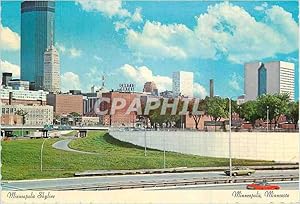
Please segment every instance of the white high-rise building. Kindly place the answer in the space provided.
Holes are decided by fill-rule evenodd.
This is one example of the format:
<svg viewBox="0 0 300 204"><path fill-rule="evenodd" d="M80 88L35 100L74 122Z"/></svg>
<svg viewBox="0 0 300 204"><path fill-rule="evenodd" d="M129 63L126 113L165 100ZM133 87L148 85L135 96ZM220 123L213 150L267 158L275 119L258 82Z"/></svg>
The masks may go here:
<svg viewBox="0 0 300 204"><path fill-rule="evenodd" d="M193 96L193 79L194 77L192 72L180 71L178 72L174 72L173 75L173 81L172 85L173 91L173 95L174 97L181 96L192 98Z"/></svg>
<svg viewBox="0 0 300 204"><path fill-rule="evenodd" d="M246 63L244 69L244 75L245 79L244 83L245 97L245 101L254 100L259 96L265 94L288 93L290 97L290 100L294 100L294 79L295 77L294 64L289 62L279 61L275 61L273 62L266 62L268 63L258 62Z"/></svg>
<svg viewBox="0 0 300 204"><path fill-rule="evenodd" d="M44 56L44 89L47 91L51 92L56 93L60 92L60 68L59 55L57 51L53 45L52 45L45 51Z"/></svg>

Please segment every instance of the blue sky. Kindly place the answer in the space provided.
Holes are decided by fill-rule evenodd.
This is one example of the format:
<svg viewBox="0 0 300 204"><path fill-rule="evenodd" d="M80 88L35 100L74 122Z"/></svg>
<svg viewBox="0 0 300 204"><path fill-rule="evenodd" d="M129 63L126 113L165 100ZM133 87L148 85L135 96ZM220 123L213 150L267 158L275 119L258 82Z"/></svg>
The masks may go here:
<svg viewBox="0 0 300 204"><path fill-rule="evenodd" d="M281 60L295 63L296 71L296 82L298 82L298 1L257 1L253 2L243 1L234 1L227 3L216 1L161 1L130 1L122 2L121 0L107 1L77 0L79 1L61 1L56 3L56 46L60 54L62 81L62 90L75 89L82 89L87 92L93 84L100 88L102 73L106 75L106 86L110 89L117 89L119 84L125 82L136 83L136 91L141 91L143 83L150 80L156 82L160 92L171 88L171 80L172 72L182 70L194 72L194 94L202 97L209 92L209 79L215 79L215 94L222 96L235 96L243 94L244 79L243 63L251 61L270 61ZM5 45L1 49L1 71L12 70L18 78L20 61L20 51L19 47L20 35L20 2L2 1L2 25L1 44ZM299 89L295 83L297 99Z"/></svg>

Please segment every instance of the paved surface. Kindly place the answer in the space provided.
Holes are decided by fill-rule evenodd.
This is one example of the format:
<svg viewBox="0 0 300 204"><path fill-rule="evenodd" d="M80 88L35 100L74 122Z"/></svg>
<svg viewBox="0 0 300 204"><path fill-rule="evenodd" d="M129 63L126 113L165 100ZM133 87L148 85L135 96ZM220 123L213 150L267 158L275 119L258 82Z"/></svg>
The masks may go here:
<svg viewBox="0 0 300 204"><path fill-rule="evenodd" d="M121 175L142 174L173 173L194 172L204 172L223 171L228 169L228 166L224 166L222 167L179 167L175 168L153 169L146 169L124 170L89 170L81 172L75 172L74 176L100 176ZM253 166L249 167L252 169L259 170L290 170L299 169L299 165L271 165L267 166Z"/></svg>
<svg viewBox="0 0 300 204"><path fill-rule="evenodd" d="M222 172L190 172L186 173L177 173L159 174L137 175L110 176L81 177L58 179L37 180L23 181L2 182L2 190L25 190L38 189L42 188L44 189L57 187L58 188L70 187L74 186L105 185L117 185L123 183L147 182L170 181L189 179L214 178L229 178ZM299 175L299 170L266 170L264 171L257 171L252 177L273 176L277 176L281 175L285 176L294 175ZM224 188L225 191L228 188Z"/></svg>
<svg viewBox="0 0 300 204"><path fill-rule="evenodd" d="M76 150L69 148L68 144L69 144L72 139L65 139L67 140L62 140L57 142L52 145L53 148L66 151L81 153L86 154L96 154L98 153L87 152Z"/></svg>
<svg viewBox="0 0 300 204"><path fill-rule="evenodd" d="M246 186L248 183L244 183L246 184L220 184L214 185L216 184L210 185L202 185L186 186L172 187L154 188L144 189L147 190L191 190L245 190L247 189ZM286 181L284 182L270 182L268 183L278 185L280 186L280 190L298 190L299 188L299 181Z"/></svg>

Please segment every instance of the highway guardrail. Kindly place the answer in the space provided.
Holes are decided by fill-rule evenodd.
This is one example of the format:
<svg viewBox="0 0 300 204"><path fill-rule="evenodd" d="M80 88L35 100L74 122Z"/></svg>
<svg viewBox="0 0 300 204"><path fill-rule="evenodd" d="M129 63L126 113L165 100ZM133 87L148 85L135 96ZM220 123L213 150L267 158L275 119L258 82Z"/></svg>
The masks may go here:
<svg viewBox="0 0 300 204"><path fill-rule="evenodd" d="M183 186L197 185L214 184L238 183L248 183L257 182L265 180L269 182L284 181L295 181L299 180L299 175L278 175L274 176L270 176L264 177L265 176L255 177L232 177L232 179L223 177L217 178L218 177L210 178L200 178L176 180L154 181L149 181L127 182L120 182L112 184L108 184L102 183L103 184L80 185L67 186L59 187L41 188L25 189L28 190L53 190L57 191L76 190L105 190L128 189L141 188L160 187Z"/></svg>
<svg viewBox="0 0 300 204"><path fill-rule="evenodd" d="M81 172L77 172L73 175L77 177L90 176L104 176L119 175L123 175L144 174L153 174L170 173L174 173L195 172L204 172L223 171L229 168L227 167L202 167L184 168L180 167L182 168L176 168L156 169L149 169L129 170L111 170L113 171L108 170L88 171ZM248 166L249 168L257 170L284 170L299 169L299 165L272 165L270 166Z"/></svg>

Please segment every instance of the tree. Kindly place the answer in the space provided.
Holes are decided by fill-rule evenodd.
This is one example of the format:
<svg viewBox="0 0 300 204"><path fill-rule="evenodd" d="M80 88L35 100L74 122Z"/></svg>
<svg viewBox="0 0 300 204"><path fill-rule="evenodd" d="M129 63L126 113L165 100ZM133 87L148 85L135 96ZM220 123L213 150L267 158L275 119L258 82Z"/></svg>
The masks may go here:
<svg viewBox="0 0 300 204"><path fill-rule="evenodd" d="M245 120L251 123L252 124L252 128L255 128L255 124L256 120L260 118L260 117L257 112L257 102L255 101L248 101L240 105L239 116Z"/></svg>
<svg viewBox="0 0 300 204"><path fill-rule="evenodd" d="M269 111L269 120L272 121L274 120L275 124L274 128L277 127L278 121L281 115L287 115L289 112L289 95L287 94L273 94L275 95L268 94L264 94L266 95L259 96L257 102L257 110L258 114L261 119L266 120L267 118L267 108Z"/></svg>
<svg viewBox="0 0 300 204"><path fill-rule="evenodd" d="M287 115L286 115L288 120L291 120L295 126L296 129L299 118L299 101L296 102L292 101L294 102L290 102L289 106L289 110Z"/></svg>
<svg viewBox="0 0 300 204"><path fill-rule="evenodd" d="M198 130L199 129L198 126L201 118L205 115L206 111L206 104L207 100L205 100L201 99L201 101L200 99L197 107L195 108L198 108L194 111L199 111L203 113L199 114L195 114L193 109L194 109L195 100L193 100L189 103L188 107L189 117L192 117L193 118L195 123L195 128Z"/></svg>
<svg viewBox="0 0 300 204"><path fill-rule="evenodd" d="M152 124L154 123L158 123L160 125L164 124L162 123L169 124L175 122L177 125L180 120L181 115L178 115L178 113L180 109L180 103L178 103L178 106L176 114L174 115L171 114L171 108L169 108L166 110L166 114L162 115L161 112L163 101L163 99L161 99L160 107L156 109L150 111L149 116L149 118ZM168 103L173 103L174 101L174 99L169 99Z"/></svg>
<svg viewBox="0 0 300 204"><path fill-rule="evenodd" d="M23 110L24 109L20 109L16 111L15 114L21 116L22 116L22 123L24 126L26 121L25 120L25 116L29 113Z"/></svg>
<svg viewBox="0 0 300 204"><path fill-rule="evenodd" d="M54 125L55 123L56 125L59 121L59 124L61 120L61 116L56 114L55 114L53 118Z"/></svg>
<svg viewBox="0 0 300 204"><path fill-rule="evenodd" d="M75 112L71 112L70 114L69 112L69 115L75 118L76 117L80 117L81 115L79 113Z"/></svg>
<svg viewBox="0 0 300 204"><path fill-rule="evenodd" d="M226 99L222 99L221 97L215 96L216 97L212 97L206 98L207 102L205 106L207 108L205 108L207 113L211 118L211 120L215 122L215 132L216 130L216 123L218 120L219 122L221 118L227 118L228 116L228 100Z"/></svg>

